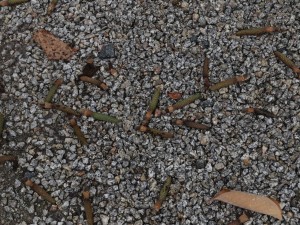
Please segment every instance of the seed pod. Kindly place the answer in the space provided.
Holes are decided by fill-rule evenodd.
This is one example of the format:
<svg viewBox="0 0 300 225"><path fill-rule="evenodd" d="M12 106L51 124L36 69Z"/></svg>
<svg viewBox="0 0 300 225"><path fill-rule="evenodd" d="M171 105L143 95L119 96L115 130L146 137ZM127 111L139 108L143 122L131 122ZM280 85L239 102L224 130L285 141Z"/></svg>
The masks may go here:
<svg viewBox="0 0 300 225"><path fill-rule="evenodd" d="M81 109L81 113L85 116L89 117L91 116L96 120L105 121L113 123L118 123L122 121L120 120L115 117L108 115L100 113L95 112L91 112L93 111L87 109L83 109L82 111Z"/></svg>
<svg viewBox="0 0 300 225"><path fill-rule="evenodd" d="M50 89L47 96L44 101L50 103L51 103L53 98L57 91L59 87L62 84L63 80L61 79L59 79L55 81L53 86Z"/></svg>
<svg viewBox="0 0 300 225"><path fill-rule="evenodd" d="M180 126L181 125L188 126L186 127L194 128L202 130L206 130L211 128L210 127L206 125L197 123L193 121L188 120L184 120L176 119L172 121L172 123Z"/></svg>
<svg viewBox="0 0 300 225"><path fill-rule="evenodd" d="M29 2L31 0L4 0L0 2L0 6L12 6L20 4Z"/></svg>
<svg viewBox="0 0 300 225"><path fill-rule="evenodd" d="M86 82L97 85L99 87L103 90L107 90L108 88L108 87L105 83L100 80L98 80L91 78L87 76L80 76L80 80Z"/></svg>
<svg viewBox="0 0 300 225"><path fill-rule="evenodd" d="M83 191L82 195L83 197L84 208L85 210L87 222L88 225L93 225L94 221L93 216L93 212L92 205L90 199L90 195L89 191Z"/></svg>
<svg viewBox="0 0 300 225"><path fill-rule="evenodd" d="M2 134L4 129L4 123L5 119L3 114L0 112L0 140L2 138Z"/></svg>
<svg viewBox="0 0 300 225"><path fill-rule="evenodd" d="M154 128L150 128L146 126L142 125L137 129L142 132L151 133L151 134L156 136L160 136L164 138L171 138L175 135L171 132L168 132L160 130Z"/></svg>
<svg viewBox="0 0 300 225"><path fill-rule="evenodd" d="M281 31L280 29L275 27L269 26L268 27L256 28L247 29L241 30L237 32L236 33L237 36L251 35L255 35L257 36L262 35L268 33L278 32Z"/></svg>
<svg viewBox="0 0 300 225"><path fill-rule="evenodd" d="M271 112L268 111L264 109L258 108L249 107L249 108L244 109L243 112L248 113L253 113L257 115L263 115L267 117L271 117L273 118L277 116L275 115Z"/></svg>
<svg viewBox="0 0 300 225"><path fill-rule="evenodd" d="M243 82L247 80L249 78L245 75L239 75L241 76L236 76L225 80L211 86L208 88L212 91L215 91L225 87L227 87L231 85Z"/></svg>
<svg viewBox="0 0 300 225"><path fill-rule="evenodd" d="M72 109L72 108L65 106L61 104L55 104L44 102L46 103L42 104L42 107L46 109L55 109L61 111L70 115L80 116L80 112L77 111Z"/></svg>
<svg viewBox="0 0 300 225"><path fill-rule="evenodd" d="M49 15L54 11L56 6L58 2L58 0L51 0L50 4L49 5L47 10L47 14Z"/></svg>
<svg viewBox="0 0 300 225"><path fill-rule="evenodd" d="M77 137L81 143L82 145L86 145L87 143L87 141L79 126L78 126L76 121L75 119L71 119L69 123L70 123L71 127L72 126Z"/></svg>
<svg viewBox="0 0 300 225"><path fill-rule="evenodd" d="M25 183L26 186L28 186L35 192L39 195L45 200L51 203L52 204L56 204L56 201L50 196L51 195L47 193L43 188L36 184L32 181L29 178Z"/></svg>
<svg viewBox="0 0 300 225"><path fill-rule="evenodd" d="M204 61L203 68L203 75L204 85L206 89L207 90L208 90L210 86L209 75L209 60L206 56Z"/></svg>
<svg viewBox="0 0 300 225"><path fill-rule="evenodd" d="M171 184L172 182L172 178L169 176L168 176L165 182L160 191L159 197L158 198L154 205L154 209L157 213L159 211L163 202L165 201L167 196L170 189Z"/></svg>
<svg viewBox="0 0 300 225"><path fill-rule="evenodd" d="M174 104L175 105L168 106L167 111L171 113L172 112L178 109L180 109L186 106L187 105L192 103L201 97L201 94L199 93L197 93L185 99L181 100Z"/></svg>
<svg viewBox="0 0 300 225"><path fill-rule="evenodd" d="M300 68L296 66L293 62L282 53L277 51L274 51L274 55L287 66L293 70L293 72L300 75Z"/></svg>
<svg viewBox="0 0 300 225"><path fill-rule="evenodd" d="M159 100L160 92L160 88L156 88L154 93L150 102L148 111L146 113L145 118L143 122L143 125L148 125L152 116L152 115L157 107L158 102Z"/></svg>

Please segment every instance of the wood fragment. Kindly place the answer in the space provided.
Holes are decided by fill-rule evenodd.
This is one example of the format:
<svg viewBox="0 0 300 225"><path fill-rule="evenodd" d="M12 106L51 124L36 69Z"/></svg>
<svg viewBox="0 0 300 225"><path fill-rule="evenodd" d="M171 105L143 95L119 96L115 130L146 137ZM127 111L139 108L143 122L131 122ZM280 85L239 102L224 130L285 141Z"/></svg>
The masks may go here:
<svg viewBox="0 0 300 225"><path fill-rule="evenodd" d="M93 211L92 205L90 199L90 195L89 191L83 191L82 195L83 197L84 208L85 210L87 222L88 225L92 225L94 224Z"/></svg>
<svg viewBox="0 0 300 225"><path fill-rule="evenodd" d="M0 2L0 6L12 6L25 3L29 2L31 0L4 0Z"/></svg>
<svg viewBox="0 0 300 225"><path fill-rule="evenodd" d="M118 123L122 121L118 119L117 118L109 115L96 112L94 112L90 110L86 109L82 109L81 112L84 116L90 117L91 116L96 120L105 121L113 123Z"/></svg>
<svg viewBox="0 0 300 225"><path fill-rule="evenodd" d="M47 96L44 101L45 102L51 103L53 98L56 93L58 89L61 85L63 81L62 79L57 79L54 83L54 84L50 89Z"/></svg>
<svg viewBox="0 0 300 225"><path fill-rule="evenodd" d="M51 0L50 4L48 6L47 10L47 14L50 15L55 9L58 2L58 0Z"/></svg>
<svg viewBox="0 0 300 225"><path fill-rule="evenodd" d="M226 189L223 189L213 197L210 202L214 201L215 200L222 201L229 204L235 205L235 206L254 211L260 213L272 216L280 220L282 220L282 211L280 207L279 202L275 200L265 196L238 191Z"/></svg>
<svg viewBox="0 0 300 225"><path fill-rule="evenodd" d="M190 120L185 120L175 119L171 121L173 122L172 123L176 125L181 126L183 125L191 128L197 128L195 129L205 130L210 129L210 127L206 125L198 123L195 122Z"/></svg>
<svg viewBox="0 0 300 225"><path fill-rule="evenodd" d="M103 81L94 79L95 78L91 78L87 76L80 76L80 78L78 78L82 81L87 82L93 84L94 84L99 87L103 90L107 90L108 88L108 86Z"/></svg>
<svg viewBox="0 0 300 225"><path fill-rule="evenodd" d="M76 135L82 145L87 145L87 140L82 132L80 128L77 124L76 120L75 119L71 119L69 123L70 123L70 124L73 128Z"/></svg>
<svg viewBox="0 0 300 225"><path fill-rule="evenodd" d="M61 111L70 115L79 116L81 115L80 112L77 111L72 109L72 108L65 106L61 104L56 104L50 103L44 102L46 103L41 104L43 108L48 109L55 109Z"/></svg>
<svg viewBox="0 0 300 225"><path fill-rule="evenodd" d="M35 192L45 200L51 203L52 204L56 204L56 203L55 199L51 197L51 195L47 193L44 189L32 181L33 180L27 179L29 180L25 181L25 185L28 186Z"/></svg>
<svg viewBox="0 0 300 225"><path fill-rule="evenodd" d="M153 128L148 127L143 125L141 125L138 129L139 131L147 133L150 133L155 136L159 136L163 138L173 138L174 134L172 132L168 132L160 130Z"/></svg>
<svg viewBox="0 0 300 225"><path fill-rule="evenodd" d="M159 99L160 93L160 88L156 88L149 105L148 111L147 111L143 122L141 123L145 126L147 126L149 123L153 113L154 113L157 107Z"/></svg>
<svg viewBox="0 0 300 225"><path fill-rule="evenodd" d="M227 87L234 84L241 83L247 80L249 78L245 75L239 75L241 76L236 76L222 81L209 87L209 88L211 91L215 91L225 87Z"/></svg>
<svg viewBox="0 0 300 225"><path fill-rule="evenodd" d="M264 109L258 108L249 107L245 109L244 108L243 112L248 113L253 113L257 115L263 115L267 117L275 118L277 116L271 112Z"/></svg>
<svg viewBox="0 0 300 225"><path fill-rule="evenodd" d="M155 203L153 209L157 212L159 211L163 203L166 199L169 192L172 181L172 178L169 176L168 176L165 181L160 191L160 193L158 198Z"/></svg>
<svg viewBox="0 0 300 225"><path fill-rule="evenodd" d="M276 51L274 51L274 55L287 66L291 69L292 69L293 72L297 74L299 74L299 79L300 77L300 68L294 64L295 63L291 61L287 56L280 52Z"/></svg>
<svg viewBox="0 0 300 225"><path fill-rule="evenodd" d="M168 105L167 112L173 113L171 112L173 112L178 109L180 109L186 106L187 105L192 103L198 99L202 98L200 93L197 93L185 99L179 101L173 105L169 106Z"/></svg>
<svg viewBox="0 0 300 225"><path fill-rule="evenodd" d="M210 85L209 74L209 58L205 57L205 58L203 66L203 74L204 86L206 90L208 90L211 84Z"/></svg>
<svg viewBox="0 0 300 225"><path fill-rule="evenodd" d="M269 33L279 32L282 31L282 30L276 27L268 26L267 27L257 28L253 28L241 30L237 32L236 33L237 36L254 35L257 36Z"/></svg>

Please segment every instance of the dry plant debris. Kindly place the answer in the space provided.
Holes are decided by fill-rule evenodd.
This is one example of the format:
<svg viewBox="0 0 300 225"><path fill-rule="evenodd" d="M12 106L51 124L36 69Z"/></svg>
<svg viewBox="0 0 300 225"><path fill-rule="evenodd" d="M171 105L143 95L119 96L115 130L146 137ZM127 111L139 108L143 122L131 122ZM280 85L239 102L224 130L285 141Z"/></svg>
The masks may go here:
<svg viewBox="0 0 300 225"><path fill-rule="evenodd" d="M41 47L44 51L46 55L49 60L70 60L71 57L77 52L77 48L71 48L69 44L65 43L56 37L51 33L48 31L44 29L40 29L34 33L33 38Z"/></svg>
<svg viewBox="0 0 300 225"><path fill-rule="evenodd" d="M53 98L56 93L58 89L61 85L63 81L62 79L59 79L55 81L53 85L50 89L47 96L44 101L45 102L51 103Z"/></svg>
<svg viewBox="0 0 300 225"><path fill-rule="evenodd" d="M35 192L45 200L51 203L52 204L56 204L56 203L55 199L51 197L51 195L47 193L44 189L32 181L32 180L29 179L25 181L25 185L28 186Z"/></svg>
<svg viewBox="0 0 300 225"><path fill-rule="evenodd" d="M149 123L153 113L154 113L157 107L160 95L161 90L159 89L161 88L156 88L153 95L151 100L149 104L149 107L147 111L143 122L141 123L145 126L147 126Z"/></svg>
<svg viewBox="0 0 300 225"><path fill-rule="evenodd" d="M169 132L153 128L147 127L149 126L142 125L137 129L141 132L150 133L155 136L159 136L163 138L171 138L175 135L171 132Z"/></svg>
<svg viewBox="0 0 300 225"><path fill-rule="evenodd" d="M80 79L82 81L93 84L99 87L103 90L107 90L108 88L108 86L103 81L94 79L90 77L86 76L80 76L79 80Z"/></svg>
<svg viewBox="0 0 300 225"><path fill-rule="evenodd" d="M0 2L0 6L12 6L25 3L29 2L31 0L4 0Z"/></svg>
<svg viewBox="0 0 300 225"><path fill-rule="evenodd" d="M279 202L275 200L268 197L249 193L245 192L238 191L226 189L222 189L221 191L214 196L211 200L211 202L215 200L222 201L226 203L230 204L246 209L260 213L272 216L280 220L282 220L282 211L280 207Z"/></svg>
<svg viewBox="0 0 300 225"><path fill-rule="evenodd" d="M269 33L279 32L282 30L280 29L275 27L269 26L266 27L258 28L253 28L241 30L237 32L236 33L237 36L254 35L257 36Z"/></svg>
<svg viewBox="0 0 300 225"><path fill-rule="evenodd" d="M73 128L75 133L79 140L82 145L86 145L87 143L87 141L79 126L78 126L76 121L75 119L71 119L69 122L72 127Z"/></svg>
<svg viewBox="0 0 300 225"><path fill-rule="evenodd" d="M222 81L209 87L210 90L213 91L219 90L219 89L227 87L234 84L241 83L247 80L249 78L245 75L239 75L241 76L236 76Z"/></svg>
<svg viewBox="0 0 300 225"><path fill-rule="evenodd" d="M95 66L94 63L94 62L93 58L88 58L86 64L83 68L82 73L83 74L79 75L79 77L82 76L86 76L91 77L95 75L100 68L99 66Z"/></svg>
<svg viewBox="0 0 300 225"><path fill-rule="evenodd" d="M47 10L47 14L50 15L55 9L58 2L58 0L51 0L51 1L48 6Z"/></svg>
<svg viewBox="0 0 300 225"><path fill-rule="evenodd" d="M87 223L88 225L92 225L94 224L93 211L92 205L90 199L90 195L89 191L83 191L82 195L83 199L84 207L86 215Z"/></svg>
<svg viewBox="0 0 300 225"><path fill-rule="evenodd" d="M163 203L166 199L169 192L172 181L172 178L169 176L168 176L165 181L160 191L160 193L158 198L154 205L154 207L153 207L156 212L158 212L160 209Z"/></svg>
<svg viewBox="0 0 300 225"><path fill-rule="evenodd" d="M183 99L174 104L175 105L168 106L167 111L171 113L175 111L176 110L180 109L192 103L198 99L200 99L202 95L200 94L202 93L197 93L185 99Z"/></svg>
<svg viewBox="0 0 300 225"><path fill-rule="evenodd" d="M293 62L288 58L287 57L287 56L280 52L276 51L274 51L274 55L287 66L291 69L292 69L293 72L299 75L299 79L300 77L300 68L293 63L295 62Z"/></svg>
<svg viewBox="0 0 300 225"><path fill-rule="evenodd" d="M264 115L264 116L273 118L277 116L275 115L271 112L264 109L258 108L249 107L249 108L244 109L243 112L248 113L252 113L258 115Z"/></svg>
<svg viewBox="0 0 300 225"><path fill-rule="evenodd" d="M182 94L178 92L169 92L168 95L171 99L175 100L179 100L182 96Z"/></svg>
<svg viewBox="0 0 300 225"><path fill-rule="evenodd" d="M105 121L113 123L118 123L122 121L120 120L115 117L109 115L96 112L94 112L88 109L82 109L81 112L84 116L91 117L92 117L96 120Z"/></svg>

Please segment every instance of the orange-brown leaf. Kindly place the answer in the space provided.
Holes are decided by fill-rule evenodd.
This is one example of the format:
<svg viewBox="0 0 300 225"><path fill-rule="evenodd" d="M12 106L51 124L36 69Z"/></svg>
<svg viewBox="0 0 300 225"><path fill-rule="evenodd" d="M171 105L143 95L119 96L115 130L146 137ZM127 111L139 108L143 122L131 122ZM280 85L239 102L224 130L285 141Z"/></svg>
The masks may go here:
<svg viewBox="0 0 300 225"><path fill-rule="evenodd" d="M182 94L178 92L169 92L168 95L171 99L177 100L181 98Z"/></svg>
<svg viewBox="0 0 300 225"><path fill-rule="evenodd" d="M41 30L36 31L33 36L33 39L39 44L46 54L49 60L68 60L76 53L77 49L70 47L69 44L65 43L56 37L48 31L43 29L39 29Z"/></svg>
<svg viewBox="0 0 300 225"><path fill-rule="evenodd" d="M258 195L245 192L237 191L233 190L223 189L213 197L212 201L215 200L223 201L223 202L237 206L242 208L254 211L260 213L272 216L280 220L282 220L282 211L277 201L265 196Z"/></svg>

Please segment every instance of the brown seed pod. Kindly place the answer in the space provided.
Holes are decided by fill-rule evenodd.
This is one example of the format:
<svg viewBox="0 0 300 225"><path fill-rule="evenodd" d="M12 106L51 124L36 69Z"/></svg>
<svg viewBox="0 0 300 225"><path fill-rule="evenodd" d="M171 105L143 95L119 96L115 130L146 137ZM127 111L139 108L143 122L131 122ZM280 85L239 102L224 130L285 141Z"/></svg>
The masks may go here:
<svg viewBox="0 0 300 225"><path fill-rule="evenodd" d="M292 69L294 73L299 74L300 77L300 68L293 63L295 62L293 62L282 53L277 51L274 51L274 55L287 66L291 69Z"/></svg>
<svg viewBox="0 0 300 225"><path fill-rule="evenodd" d="M236 33L237 36L254 35L257 36L269 33L272 33L281 31L281 29L275 27L269 26L266 27L258 28L253 28L241 30L237 32Z"/></svg>
<svg viewBox="0 0 300 225"><path fill-rule="evenodd" d="M108 88L108 87L105 83L100 80L97 80L93 78L91 78L87 76L80 76L79 80L80 79L82 81L89 83L94 84L99 87L103 90L107 90Z"/></svg>
<svg viewBox="0 0 300 225"><path fill-rule="evenodd" d="M75 119L71 119L69 123L70 123L71 127L72 126L77 137L81 143L83 145L87 145L87 141L79 126L78 126L76 121Z"/></svg>
<svg viewBox="0 0 300 225"><path fill-rule="evenodd" d="M56 204L56 201L50 196L51 195L47 193L43 188L36 184L32 181L29 178L26 182L25 180L25 185L28 186L35 192L39 195L45 200L51 203L52 204Z"/></svg>
<svg viewBox="0 0 300 225"><path fill-rule="evenodd" d="M249 78L245 75L239 75L241 76L236 76L222 81L209 87L209 88L211 91L215 91L225 87L227 87L234 84L241 83L247 80Z"/></svg>
<svg viewBox="0 0 300 225"><path fill-rule="evenodd" d="M90 199L90 195L89 191L83 191L82 196L83 196L84 210L85 208L86 217L88 225L92 225L94 224L93 211L92 205Z"/></svg>
<svg viewBox="0 0 300 225"><path fill-rule="evenodd" d="M263 115L267 117L275 118L277 116L271 112L268 111L264 109L258 108L249 107L249 108L244 109L243 112L248 113L253 113L257 115Z"/></svg>

